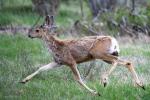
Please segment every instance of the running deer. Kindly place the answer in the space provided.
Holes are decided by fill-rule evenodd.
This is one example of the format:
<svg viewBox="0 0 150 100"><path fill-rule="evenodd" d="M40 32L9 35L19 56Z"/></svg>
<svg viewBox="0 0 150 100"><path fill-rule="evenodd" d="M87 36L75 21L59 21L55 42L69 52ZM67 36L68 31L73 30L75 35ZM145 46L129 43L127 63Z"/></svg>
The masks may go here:
<svg viewBox="0 0 150 100"><path fill-rule="evenodd" d="M41 67L36 71L21 81L23 83L25 83L31 79L36 75L43 71L46 71L54 68L59 67L62 65L67 65L71 70L73 72L74 78L77 82L91 93L96 95L100 95L97 91L93 90L86 85L82 80L79 72L77 68L77 64L80 63L92 60L99 59L104 61L110 64L112 64L111 68L103 75L101 80L105 87L108 81L108 77L111 73L116 67L119 63L119 65L123 65L131 72L133 79L136 84L144 89L145 89L142 82L139 79L134 68L132 63L131 62L122 60L118 58L119 48L119 46L115 38L114 38L110 36L89 36L78 39L66 40L61 40L55 37L54 34L55 34L53 30L55 28L53 16L47 16L43 25L40 26L29 32L28 36L31 38L39 38L45 41L53 54L54 61L46 65Z"/></svg>

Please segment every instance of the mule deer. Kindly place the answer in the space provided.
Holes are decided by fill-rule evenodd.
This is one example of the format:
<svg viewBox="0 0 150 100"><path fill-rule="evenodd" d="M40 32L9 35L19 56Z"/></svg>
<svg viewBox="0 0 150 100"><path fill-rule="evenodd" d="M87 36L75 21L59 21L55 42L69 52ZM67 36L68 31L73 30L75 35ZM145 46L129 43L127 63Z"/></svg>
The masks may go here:
<svg viewBox="0 0 150 100"><path fill-rule="evenodd" d="M67 65L72 71L74 75L75 80L82 86L87 89L87 90L93 94L101 95L96 91L91 89L81 80L80 74L77 68L77 64L80 63L92 60L99 59L100 59L108 63L112 64L111 68L103 75L102 80L102 81L105 87L106 83L107 85L108 77L115 68L116 68L117 64L123 65L127 68L128 68L131 73L134 80L136 84L144 89L144 87L142 83L139 79L133 66L131 62L127 61L124 61L118 58L119 48L119 46L115 38L114 38L110 36L89 36L78 39L66 40L61 40L57 38L53 35L54 23L53 16L47 16L45 20L45 22L42 26L38 27L33 30L29 32L28 36L31 38L40 38L44 40L47 44L49 48L52 52L53 53L54 61L42 67L41 67L36 71L21 81L22 83L26 83L28 81L36 75L41 72L44 71L58 67L59 67L62 65Z"/></svg>

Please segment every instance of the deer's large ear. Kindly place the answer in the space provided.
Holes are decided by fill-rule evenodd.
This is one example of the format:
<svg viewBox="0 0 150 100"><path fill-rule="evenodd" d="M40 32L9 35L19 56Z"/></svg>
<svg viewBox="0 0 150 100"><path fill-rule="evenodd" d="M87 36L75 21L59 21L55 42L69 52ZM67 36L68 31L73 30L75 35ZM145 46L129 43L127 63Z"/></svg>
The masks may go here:
<svg viewBox="0 0 150 100"><path fill-rule="evenodd" d="M51 16L50 18L51 22L51 26L55 25L54 24L54 16Z"/></svg>
<svg viewBox="0 0 150 100"><path fill-rule="evenodd" d="M54 22L54 16L51 16L47 15L45 19L45 25L52 26L53 26Z"/></svg>
<svg viewBox="0 0 150 100"><path fill-rule="evenodd" d="M45 19L45 23L43 24L47 25L50 25L50 16L48 14Z"/></svg>

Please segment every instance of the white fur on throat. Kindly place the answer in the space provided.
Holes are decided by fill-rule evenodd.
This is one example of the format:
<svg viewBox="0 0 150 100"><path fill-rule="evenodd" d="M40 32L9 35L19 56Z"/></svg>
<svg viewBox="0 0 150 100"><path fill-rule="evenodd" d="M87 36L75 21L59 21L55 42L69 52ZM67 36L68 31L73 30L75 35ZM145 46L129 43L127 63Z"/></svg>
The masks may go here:
<svg viewBox="0 0 150 100"><path fill-rule="evenodd" d="M111 43L112 43L110 47L109 52L110 53L118 52L119 54L120 51L118 43L116 39L114 38L112 38Z"/></svg>

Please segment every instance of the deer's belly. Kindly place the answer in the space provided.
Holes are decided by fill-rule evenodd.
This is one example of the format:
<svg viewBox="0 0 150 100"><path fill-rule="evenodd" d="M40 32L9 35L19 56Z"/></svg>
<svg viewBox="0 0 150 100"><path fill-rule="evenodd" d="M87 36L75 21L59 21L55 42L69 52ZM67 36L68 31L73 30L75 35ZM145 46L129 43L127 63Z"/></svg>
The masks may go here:
<svg viewBox="0 0 150 100"><path fill-rule="evenodd" d="M82 47L77 47L75 48L74 48L70 50L71 52L71 54L74 59L77 63L80 63L91 60L94 58L89 54L88 50Z"/></svg>
<svg viewBox="0 0 150 100"><path fill-rule="evenodd" d="M95 59L90 55L88 56L87 56L83 58L83 57L79 59L75 59L76 61L76 63L80 63L92 60Z"/></svg>

